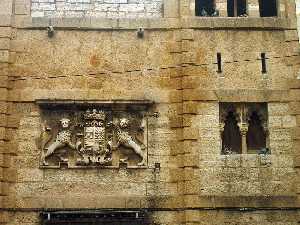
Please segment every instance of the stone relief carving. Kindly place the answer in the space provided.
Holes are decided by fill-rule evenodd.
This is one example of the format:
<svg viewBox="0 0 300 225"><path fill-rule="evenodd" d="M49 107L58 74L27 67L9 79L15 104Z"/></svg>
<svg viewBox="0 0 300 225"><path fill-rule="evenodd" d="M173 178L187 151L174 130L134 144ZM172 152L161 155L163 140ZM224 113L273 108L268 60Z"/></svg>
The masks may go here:
<svg viewBox="0 0 300 225"><path fill-rule="evenodd" d="M70 120L66 118L62 118L60 121L61 125L61 129L57 134L55 139L49 146L45 148L45 145L48 143L44 141L44 148L42 149L47 150L42 152L42 158L41 160L44 165L48 165L47 161L46 163L46 158L51 155L55 153L56 150L68 146L72 149L75 149L75 147L72 142L71 139L71 134L72 136L69 126ZM68 160L69 159L65 158L60 154L58 154L59 157L62 162L67 162ZM46 128L45 132L46 131L51 131L51 128ZM45 135L44 133L43 136Z"/></svg>
<svg viewBox="0 0 300 225"><path fill-rule="evenodd" d="M99 109L94 108L78 112L72 112L68 111L55 114L51 113L44 115L40 140L41 156L41 167L58 167L64 164L70 167L84 167L88 166L111 167L117 167L121 163L126 163L130 166L146 166L147 162L147 117L141 113L120 111L116 112Z"/></svg>
<svg viewBox="0 0 300 225"><path fill-rule="evenodd" d="M145 146L143 143L139 144L129 133L129 119L125 118L121 118L119 122L120 123L115 124L117 141L115 148L117 148L122 145L128 148L132 148L136 154L142 158L141 162L138 163L139 166L145 165L146 156L145 155ZM143 122L139 128L142 132L144 129L144 124ZM121 159L122 162L127 161L127 158L123 159Z"/></svg>
<svg viewBox="0 0 300 225"><path fill-rule="evenodd" d="M83 127L83 133L77 133L76 149L82 158L77 159L77 164L81 165L96 164L104 165L108 165L112 162L111 155L111 150L107 144L106 133L106 115L104 111L98 111L94 108L92 111L88 110L83 114L83 124L80 126Z"/></svg>

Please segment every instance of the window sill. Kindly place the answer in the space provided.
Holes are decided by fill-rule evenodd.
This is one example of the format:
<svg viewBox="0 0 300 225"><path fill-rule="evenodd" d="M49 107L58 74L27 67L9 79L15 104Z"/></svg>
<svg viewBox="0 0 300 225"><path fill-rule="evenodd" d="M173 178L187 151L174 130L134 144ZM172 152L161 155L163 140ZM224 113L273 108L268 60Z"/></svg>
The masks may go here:
<svg viewBox="0 0 300 225"><path fill-rule="evenodd" d="M212 29L216 28L218 29L222 28L227 29L237 29L241 28L254 29L260 28L267 29L277 29L281 30L285 29L290 28L290 22L287 18L269 17L191 17L182 19L182 26L189 26L192 28L208 28Z"/></svg>

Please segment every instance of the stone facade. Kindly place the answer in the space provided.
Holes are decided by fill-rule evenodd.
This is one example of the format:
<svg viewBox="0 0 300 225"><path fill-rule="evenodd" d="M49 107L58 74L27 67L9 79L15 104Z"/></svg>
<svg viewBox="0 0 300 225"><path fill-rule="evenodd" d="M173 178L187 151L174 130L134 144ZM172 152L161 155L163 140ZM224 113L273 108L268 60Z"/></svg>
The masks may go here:
<svg viewBox="0 0 300 225"><path fill-rule="evenodd" d="M300 222L299 179L300 157L300 118L299 47L296 22L295 3L288 0L279 0L277 17L259 17L259 7L257 1L248 1L247 16L226 18L227 1L215 1L220 16L208 17L195 17L195 2L182 0L150 1L148 7L156 11L149 15L146 1L133 2L129 1L58 1L2 0L0 10L0 225L17 225L62 224L73 224L74 219L97 221L93 224L108 224L107 217L119 224L186 225L242 224L293 225ZM246 106L252 104L265 106L265 149L245 150L238 154L222 151L226 125L222 117L222 106L228 103ZM241 110L231 111L235 127L244 138L241 145L248 147L251 119L243 106ZM97 11L96 7L105 8L108 4L116 9L115 14L108 13L111 8ZM124 18L119 10L127 7ZM258 113L258 122L262 119ZM130 4L137 4L132 9Z"/></svg>

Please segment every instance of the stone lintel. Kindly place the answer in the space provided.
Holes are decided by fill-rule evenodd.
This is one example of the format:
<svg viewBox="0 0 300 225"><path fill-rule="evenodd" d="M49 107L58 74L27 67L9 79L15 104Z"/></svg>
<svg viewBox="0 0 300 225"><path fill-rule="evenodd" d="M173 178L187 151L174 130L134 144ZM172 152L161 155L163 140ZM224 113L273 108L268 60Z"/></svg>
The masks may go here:
<svg viewBox="0 0 300 225"><path fill-rule="evenodd" d="M237 209L241 211L261 210L266 209L271 209L296 208L300 206L299 197L290 195L291 196L209 196L191 195L187 195L185 199L191 199L190 201L186 201L186 207L191 208L196 208L229 209Z"/></svg>
<svg viewBox="0 0 300 225"><path fill-rule="evenodd" d="M91 100L87 101L73 100L64 99L66 100L46 99L36 99L36 104L43 108L47 108L58 107L58 106L67 108L74 107L85 108L89 106L96 106L108 108L115 110L121 109L132 108L136 110L144 110L148 108L154 104L154 102L149 100Z"/></svg>

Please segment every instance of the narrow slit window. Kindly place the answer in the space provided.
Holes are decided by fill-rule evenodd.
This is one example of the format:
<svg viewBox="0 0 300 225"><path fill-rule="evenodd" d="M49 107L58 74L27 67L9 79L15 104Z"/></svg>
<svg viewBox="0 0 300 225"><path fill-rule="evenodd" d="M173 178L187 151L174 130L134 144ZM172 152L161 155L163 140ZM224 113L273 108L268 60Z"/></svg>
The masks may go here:
<svg viewBox="0 0 300 225"><path fill-rule="evenodd" d="M218 70L217 71L218 73L222 73L222 62L221 53L217 53L217 60Z"/></svg>
<svg viewBox="0 0 300 225"><path fill-rule="evenodd" d="M195 0L195 15L198 16L204 16L202 17L209 16L218 16L218 11L216 9L216 5L215 0Z"/></svg>
<svg viewBox="0 0 300 225"><path fill-rule="evenodd" d="M246 0L227 0L227 7L228 17L247 17L247 4Z"/></svg>
<svg viewBox="0 0 300 225"><path fill-rule="evenodd" d="M267 73L266 60L266 54L265 53L261 53L261 59L262 69L262 73Z"/></svg>
<svg viewBox="0 0 300 225"><path fill-rule="evenodd" d="M277 0L259 0L259 6L260 16L263 17L276 17L278 15L277 10Z"/></svg>

